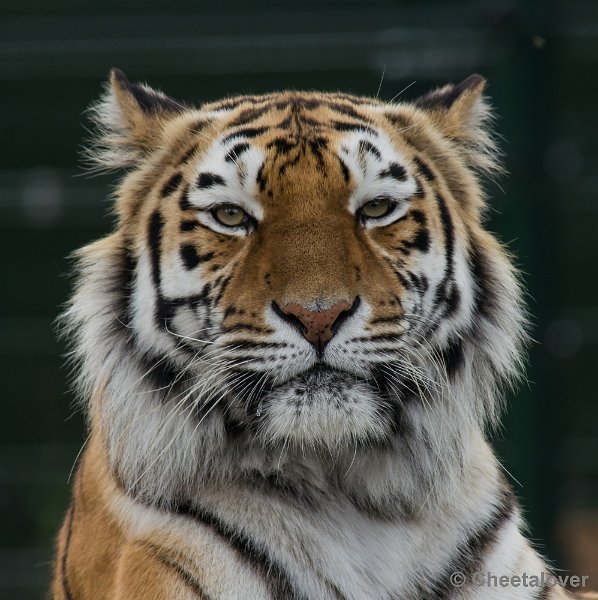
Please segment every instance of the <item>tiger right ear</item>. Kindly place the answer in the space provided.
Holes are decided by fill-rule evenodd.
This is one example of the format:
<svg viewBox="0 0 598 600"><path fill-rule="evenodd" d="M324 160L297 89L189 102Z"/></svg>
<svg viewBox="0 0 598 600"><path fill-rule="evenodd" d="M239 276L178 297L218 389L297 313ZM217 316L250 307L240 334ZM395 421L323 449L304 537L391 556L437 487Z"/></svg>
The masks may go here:
<svg viewBox="0 0 598 600"><path fill-rule="evenodd" d="M143 84L131 83L120 69L113 69L104 95L91 109L91 117L98 129L98 134L88 154L94 164L101 169L115 169L133 165L144 155L157 147L162 132L167 122L184 112L188 107L170 98L161 92Z"/></svg>

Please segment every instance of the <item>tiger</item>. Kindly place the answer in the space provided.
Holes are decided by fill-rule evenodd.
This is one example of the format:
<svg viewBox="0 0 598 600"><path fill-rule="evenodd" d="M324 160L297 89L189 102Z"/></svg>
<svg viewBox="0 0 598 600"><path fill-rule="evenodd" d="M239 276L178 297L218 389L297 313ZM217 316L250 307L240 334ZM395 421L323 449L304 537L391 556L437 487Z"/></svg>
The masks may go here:
<svg viewBox="0 0 598 600"><path fill-rule="evenodd" d="M559 599L573 597L525 536L521 509L489 441L503 409L505 392L521 378L529 328L520 278L507 250L486 227L485 179L502 172L485 80L480 74L436 89L412 101L391 102L337 92L288 91L230 97L194 108L113 70L102 96L90 109L96 133L87 153L92 169L125 171L114 194L114 231L76 252L76 285L60 321L70 345L76 385L88 423L88 436L74 478L71 503L57 538L51 593L52 599L340 600Z"/></svg>

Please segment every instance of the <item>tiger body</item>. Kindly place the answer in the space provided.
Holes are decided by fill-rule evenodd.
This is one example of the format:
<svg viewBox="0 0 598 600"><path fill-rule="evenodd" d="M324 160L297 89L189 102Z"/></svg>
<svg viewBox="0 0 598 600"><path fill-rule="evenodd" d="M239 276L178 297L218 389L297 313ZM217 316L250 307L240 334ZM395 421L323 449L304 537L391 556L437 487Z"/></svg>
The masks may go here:
<svg viewBox="0 0 598 600"><path fill-rule="evenodd" d="M520 509L484 434L500 414L501 389L518 374L525 324L519 287L507 253L483 227L484 198L475 173L497 168L480 76L434 92L411 104L388 105L372 99L336 94L290 92L233 98L193 110L149 88L132 84L115 70L108 93L95 110L102 134L93 158L104 167L132 167L118 189L116 232L80 251L78 286L63 319L78 361L79 385L89 418L90 434L73 487L72 503L59 536L52 593L55 599L87 598L322 599L566 598L565 590L545 581L548 569L522 534ZM482 574L529 577L530 585L482 585Z"/></svg>

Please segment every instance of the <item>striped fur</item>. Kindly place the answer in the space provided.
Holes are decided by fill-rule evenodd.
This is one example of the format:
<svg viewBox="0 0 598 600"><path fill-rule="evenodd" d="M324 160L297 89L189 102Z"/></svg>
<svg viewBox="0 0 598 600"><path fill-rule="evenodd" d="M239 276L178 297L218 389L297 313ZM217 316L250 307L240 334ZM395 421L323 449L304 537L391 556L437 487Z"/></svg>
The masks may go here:
<svg viewBox="0 0 598 600"><path fill-rule="evenodd" d="M78 284L61 323L72 341L78 388L89 419L90 437L79 467L71 505L59 537L52 594L54 598L349 599L566 598L563 589L546 585L499 588L475 585L477 574L538 576L549 570L522 535L520 510L484 435L498 420L503 389L519 375L526 323L516 276L505 250L483 227L484 200L477 173L499 170L488 126L489 112L479 75L409 103L394 105L348 95L292 92L230 98L195 110L114 72L105 97L93 108L100 136L88 154L99 169L129 168L117 192L115 232L79 251ZM325 348L309 342L285 306L319 316L337 306L345 307ZM219 219L218 207L230 207L244 218L234 227ZM388 208L382 216L369 217L365 209L373 200ZM450 579L456 571L465 577L461 588Z"/></svg>

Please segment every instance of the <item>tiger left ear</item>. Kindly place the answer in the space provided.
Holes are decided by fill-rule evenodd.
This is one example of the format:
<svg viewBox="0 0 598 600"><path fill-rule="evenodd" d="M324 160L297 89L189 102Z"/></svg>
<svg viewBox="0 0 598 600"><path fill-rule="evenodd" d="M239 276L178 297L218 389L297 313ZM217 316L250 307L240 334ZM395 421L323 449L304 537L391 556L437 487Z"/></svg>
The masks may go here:
<svg viewBox="0 0 598 600"><path fill-rule="evenodd" d="M473 74L457 85L450 84L428 93L415 100L415 106L426 112L438 129L458 145L471 166L476 167L483 171L497 172L501 170L496 158L497 153L489 123L492 119L492 113L489 105L483 95L486 85L486 81L481 75Z"/></svg>
<svg viewBox="0 0 598 600"><path fill-rule="evenodd" d="M465 108L470 107L472 103L481 96L486 84L486 80L480 74L472 74L460 83L456 85L449 84L422 96L414 102L421 109L434 110L449 111L456 105L460 108Z"/></svg>
<svg viewBox="0 0 598 600"><path fill-rule="evenodd" d="M415 106L429 113L435 123L450 136L458 139L470 129L479 125L480 112L487 112L488 108L482 96L486 83L485 79L477 74L473 74L457 85L450 84L428 93L415 100Z"/></svg>

